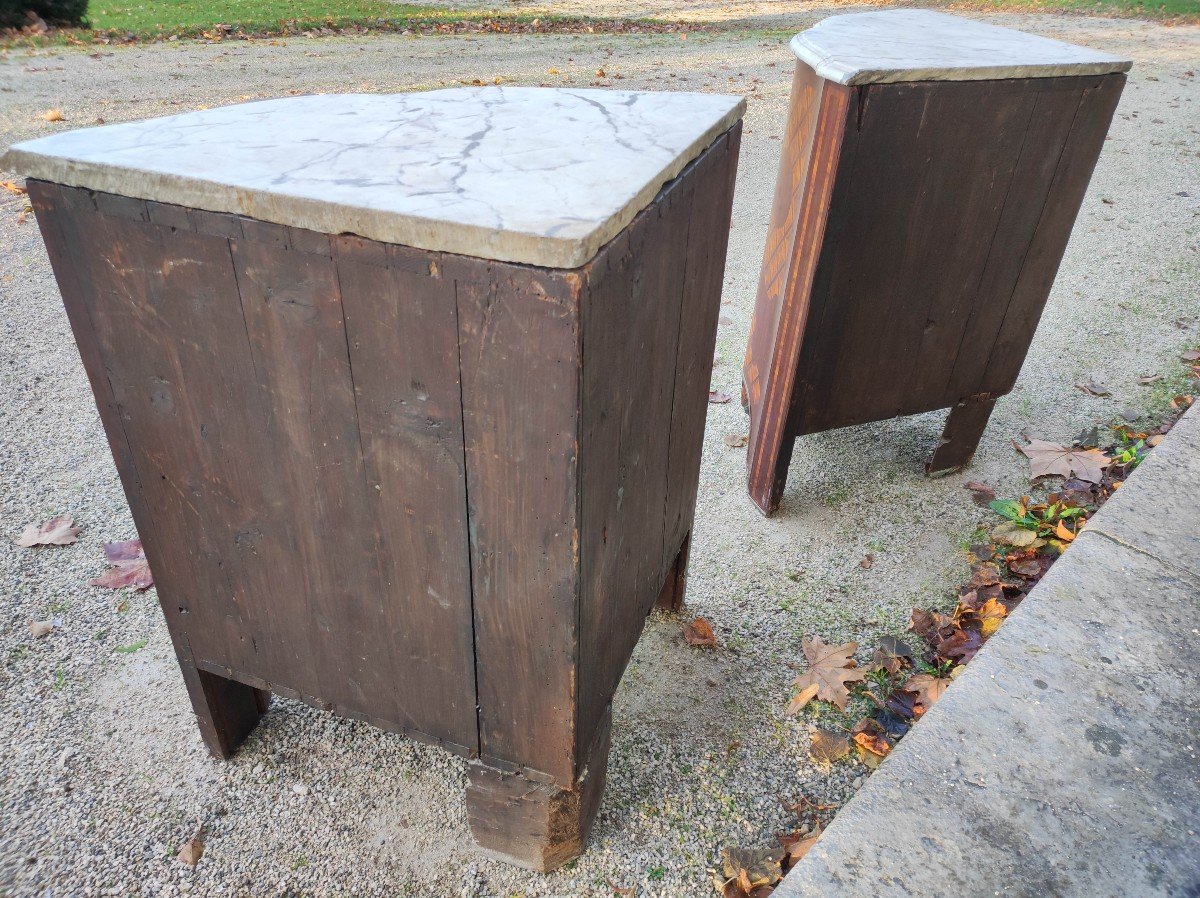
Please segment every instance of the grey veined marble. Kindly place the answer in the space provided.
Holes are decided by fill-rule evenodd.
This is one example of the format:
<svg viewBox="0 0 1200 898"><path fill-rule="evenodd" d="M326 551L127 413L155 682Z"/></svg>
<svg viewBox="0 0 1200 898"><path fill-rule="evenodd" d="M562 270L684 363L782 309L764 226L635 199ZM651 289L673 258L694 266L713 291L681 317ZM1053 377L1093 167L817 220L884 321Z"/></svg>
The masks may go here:
<svg viewBox="0 0 1200 898"><path fill-rule="evenodd" d="M793 52L825 79L847 85L911 81L982 80L1105 74L1129 70L1131 61L1092 49L934 11L907 9L836 15L795 36L791 42Z"/></svg>
<svg viewBox="0 0 1200 898"><path fill-rule="evenodd" d="M0 161L0 166L33 178L212 211L238 213L260 220L334 234L347 232L381 241L499 260L570 269L584 264L651 202L658 190L744 114L744 99L712 94L483 87L391 95L323 95L260 101L139 122L67 132L16 145Z"/></svg>

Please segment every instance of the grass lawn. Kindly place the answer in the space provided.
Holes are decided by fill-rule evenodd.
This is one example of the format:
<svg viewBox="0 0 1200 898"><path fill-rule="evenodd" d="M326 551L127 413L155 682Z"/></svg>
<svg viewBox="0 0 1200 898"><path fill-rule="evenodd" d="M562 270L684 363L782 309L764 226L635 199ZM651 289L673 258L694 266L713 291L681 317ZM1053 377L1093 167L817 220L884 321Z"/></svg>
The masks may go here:
<svg viewBox="0 0 1200 898"><path fill-rule="evenodd" d="M383 20L446 18L446 11L433 8L390 3L383 0L92 0L88 10L92 25L96 30L152 34L162 31L173 33L209 28L218 23L239 26L248 31L272 30L285 22L296 22L302 25L321 26L332 22L335 26Z"/></svg>
<svg viewBox="0 0 1200 898"><path fill-rule="evenodd" d="M1194 20L1200 18L1200 0L1003 0L995 4L984 0L975 5L979 8L993 7L1009 10L1026 11L1065 11L1103 15L1117 15L1156 19L1179 17Z"/></svg>

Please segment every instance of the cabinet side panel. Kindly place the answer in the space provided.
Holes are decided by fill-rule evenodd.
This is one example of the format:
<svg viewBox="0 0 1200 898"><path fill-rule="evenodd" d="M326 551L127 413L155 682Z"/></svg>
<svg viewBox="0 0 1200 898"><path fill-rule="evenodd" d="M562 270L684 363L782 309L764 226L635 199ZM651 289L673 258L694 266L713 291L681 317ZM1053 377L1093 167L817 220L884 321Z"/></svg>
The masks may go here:
<svg viewBox="0 0 1200 898"><path fill-rule="evenodd" d="M578 275L460 260L460 266L479 268L455 275L464 417L481 756L490 765L518 764L549 775L566 789L574 783L578 557L577 492L579 380ZM563 299L560 284L541 281L575 281Z"/></svg>
<svg viewBox="0 0 1200 898"><path fill-rule="evenodd" d="M678 526L690 526L708 386L728 224L730 137L724 134L676 179L587 267L588 285L582 307L583 373L581 451L581 562L579 740L586 747L604 713L676 555L682 535L670 546ZM705 257L722 247L719 260Z"/></svg>
<svg viewBox="0 0 1200 898"><path fill-rule="evenodd" d="M1126 75L1118 73L1107 75L1080 91L1079 103L1049 186L1048 194L1005 313L1004 321L988 356L988 363L977 392L1003 393L1011 390L1021 369L1054 281L1126 81Z"/></svg>
<svg viewBox="0 0 1200 898"><path fill-rule="evenodd" d="M791 411L795 400L797 366L815 302L814 280L823 251L835 185L842 182L854 148L852 124L857 115L859 92L818 78L804 63L798 63L786 138L745 367L744 380L751 420L747 457L750 496L762 510L770 514L778 504L792 451Z"/></svg>
<svg viewBox="0 0 1200 898"><path fill-rule="evenodd" d="M670 565L693 526L716 338L729 237L729 227L742 129L740 122L712 147L697 165L689 231L672 414L663 564Z"/></svg>

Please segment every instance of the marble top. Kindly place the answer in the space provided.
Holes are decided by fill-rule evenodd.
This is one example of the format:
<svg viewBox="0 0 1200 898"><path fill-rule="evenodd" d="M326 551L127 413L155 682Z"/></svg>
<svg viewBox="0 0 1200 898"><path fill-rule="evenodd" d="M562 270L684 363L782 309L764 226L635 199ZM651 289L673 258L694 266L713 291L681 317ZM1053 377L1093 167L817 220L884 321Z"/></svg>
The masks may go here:
<svg viewBox="0 0 1200 898"><path fill-rule="evenodd" d="M846 85L935 80L982 80L1103 74L1128 71L1131 61L1084 47L930 10L905 9L835 15L791 39L791 50L825 79Z"/></svg>
<svg viewBox="0 0 1200 898"><path fill-rule="evenodd" d="M725 95L604 90L483 87L388 95L322 95L260 101L144 121L71 131L15 145L0 160L0 167L38 179L336 234L351 233L380 241L491 259L570 269L586 263L652 201L658 190L744 114L745 100Z"/></svg>

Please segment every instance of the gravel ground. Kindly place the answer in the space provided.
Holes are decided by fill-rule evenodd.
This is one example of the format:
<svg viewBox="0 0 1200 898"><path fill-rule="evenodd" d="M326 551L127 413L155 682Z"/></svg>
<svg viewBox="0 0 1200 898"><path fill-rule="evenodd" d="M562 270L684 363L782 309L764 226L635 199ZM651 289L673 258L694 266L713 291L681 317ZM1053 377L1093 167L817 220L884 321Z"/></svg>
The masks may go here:
<svg viewBox="0 0 1200 898"><path fill-rule="evenodd" d="M710 410L688 603L714 623L722 648L708 653L683 645L678 618L652 617L615 701L609 784L589 852L568 870L542 877L483 860L473 850L463 811L464 762L439 751L280 699L232 763L212 762L202 748L153 592L115 594L86 586L103 568L101 543L135 534L34 222L18 223L22 198L0 197L3 388L0 403L0 559L0 895L387 895L539 896L612 895L606 880L646 896L708 896L707 870L724 844L764 842L789 822L776 795L843 803L867 771L852 760L821 770L807 758L807 721L782 717L803 634L858 640L867 651L881 633L901 631L911 605L943 601L967 568L960 546L983 519L955 479L926 480L920 468L940 430L942 415L931 414L806 438L798 445L787 494L778 518L762 520L743 493L743 451L726 448L721 436L746 430L737 402ZM0 144L104 120L112 122L291 92L411 90L471 80L587 85L603 67L612 86L737 92L750 97L734 218L715 386L736 395L785 111L791 63L780 35L744 30L708 35L320 38L265 42L16 52L0 57ZM1031 355L1015 392L1001 402L969 476L1018 495L1026 482L1009 440L1023 430L1048 439L1068 438L1089 423L1151 401L1137 375L1168 370L1175 352L1198 336L1171 323L1200 313L1200 90L1192 70L1200 56L1200 29L1117 20L1005 15L995 21L1132 55L1137 62ZM69 512L86 527L77 546L23 551L10 543L27 522ZM207 852L194 871L172 857L198 819L206 825ZM798 29L824 14L771 4L771 23ZM1113 389L1111 400L1084 396L1072 384L1093 374ZM34 641L26 623L50 617L58 623L51 636ZM67 122L48 125L39 114L60 107ZM870 551L877 559L868 571L857 563Z"/></svg>

